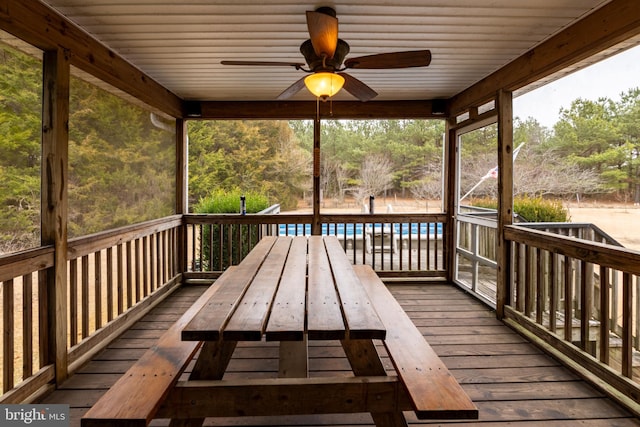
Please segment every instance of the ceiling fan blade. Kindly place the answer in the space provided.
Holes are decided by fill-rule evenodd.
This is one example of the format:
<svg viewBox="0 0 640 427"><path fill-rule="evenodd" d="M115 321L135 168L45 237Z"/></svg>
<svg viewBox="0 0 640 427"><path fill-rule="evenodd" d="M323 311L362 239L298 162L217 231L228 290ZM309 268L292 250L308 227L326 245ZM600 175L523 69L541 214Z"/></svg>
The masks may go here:
<svg viewBox="0 0 640 427"><path fill-rule="evenodd" d="M279 100L285 100L293 96L297 93L303 88L305 87L305 76L295 82L281 93L277 98Z"/></svg>
<svg viewBox="0 0 640 427"><path fill-rule="evenodd" d="M307 25L314 51L319 58L324 56L331 59L334 55L338 41L338 20L335 16L335 11L329 8L321 8L316 11L306 11ZM327 14L333 12L334 16ZM328 13L322 11L326 9Z"/></svg>
<svg viewBox="0 0 640 427"><path fill-rule="evenodd" d="M300 63L291 62L261 61L246 61L224 60L220 62L223 65L249 66L292 66L296 68L302 67L306 64Z"/></svg>
<svg viewBox="0 0 640 427"><path fill-rule="evenodd" d="M403 68L428 66L431 61L431 52L428 50L418 50L416 51L409 51L393 53L387 53L371 55L348 59L344 63L345 68L372 69L384 69Z"/></svg>
<svg viewBox="0 0 640 427"><path fill-rule="evenodd" d="M375 98L378 94L366 84L354 77L346 73L337 73L345 79L345 82L343 88L361 101L365 102Z"/></svg>

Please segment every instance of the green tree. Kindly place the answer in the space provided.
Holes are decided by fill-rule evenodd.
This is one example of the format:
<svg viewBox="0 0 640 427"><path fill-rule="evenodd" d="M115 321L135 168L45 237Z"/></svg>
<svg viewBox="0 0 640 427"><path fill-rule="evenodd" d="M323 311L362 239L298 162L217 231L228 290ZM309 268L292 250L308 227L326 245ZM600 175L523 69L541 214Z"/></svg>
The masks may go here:
<svg viewBox="0 0 640 427"><path fill-rule="evenodd" d="M633 155L633 148L623 136L620 127L618 106L609 98L601 98L596 101L576 99L568 109L561 109L560 120L554 127L555 135L551 142L556 149L559 155L583 169L590 169L596 171L603 183L606 190L624 193L629 188L628 167Z"/></svg>
<svg viewBox="0 0 640 427"><path fill-rule="evenodd" d="M40 205L41 121L42 66L41 61L6 45L0 44L0 231L0 253L15 251L39 245Z"/></svg>
<svg viewBox="0 0 640 427"><path fill-rule="evenodd" d="M444 130L444 122L437 120L330 120L321 122L321 144L322 189L326 197L342 198L347 187L356 188L362 181L362 166L367 164L367 158L384 158L389 161L393 175L390 191L404 194L405 190L424 180L424 170L441 170L442 156L442 137ZM304 146L311 150L313 143L313 122L295 122L292 126Z"/></svg>
<svg viewBox="0 0 640 427"><path fill-rule="evenodd" d="M170 121L164 124L163 129L154 124L150 112L91 84L76 78L71 79L69 163L69 236L78 236L173 214L175 209L175 132L169 130L175 125Z"/></svg>
<svg viewBox="0 0 640 427"><path fill-rule="evenodd" d="M621 136L628 151L628 157L626 165L627 173L627 179L632 196L635 203L640 203L640 88L633 88L622 94L621 100L618 105L618 112L619 128Z"/></svg>
<svg viewBox="0 0 640 427"><path fill-rule="evenodd" d="M310 169L311 154L302 147L286 121L191 121L189 125L189 196L192 204L216 190L229 190L237 188L247 192L255 192L265 194L282 205L286 210L295 207L303 192L310 187L311 176Z"/></svg>

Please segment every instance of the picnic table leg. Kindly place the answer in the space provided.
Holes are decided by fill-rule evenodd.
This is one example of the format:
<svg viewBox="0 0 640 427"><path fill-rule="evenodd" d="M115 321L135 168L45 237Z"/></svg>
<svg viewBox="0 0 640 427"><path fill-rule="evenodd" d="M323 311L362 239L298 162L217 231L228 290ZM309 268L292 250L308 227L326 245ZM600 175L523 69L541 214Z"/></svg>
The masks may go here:
<svg viewBox="0 0 640 427"><path fill-rule="evenodd" d="M353 371L356 376L387 376L386 371L372 340L341 340L342 345ZM408 425L402 411L395 411L384 413L371 413L373 419L377 427L405 427Z"/></svg>
<svg viewBox="0 0 640 427"><path fill-rule="evenodd" d="M223 377L237 344L237 341L222 341L210 341L204 342L194 368L189 377L190 380L219 380ZM180 419L171 419L169 427L201 427L205 418L182 418Z"/></svg>
<svg viewBox="0 0 640 427"><path fill-rule="evenodd" d="M281 341L279 349L279 378L304 378L308 377L308 343L306 335L302 341Z"/></svg>

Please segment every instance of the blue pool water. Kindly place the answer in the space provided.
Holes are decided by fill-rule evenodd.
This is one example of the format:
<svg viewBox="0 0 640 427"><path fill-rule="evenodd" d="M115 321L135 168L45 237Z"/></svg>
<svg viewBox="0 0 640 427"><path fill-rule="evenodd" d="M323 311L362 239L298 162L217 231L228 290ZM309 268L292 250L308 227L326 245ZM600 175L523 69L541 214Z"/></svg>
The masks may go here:
<svg viewBox="0 0 640 427"><path fill-rule="evenodd" d="M442 223L413 223L411 224L393 224L393 233L397 235L415 235L419 234L442 235ZM327 235L350 236L363 234L363 224L322 224L322 235ZM279 224L279 235L311 235L311 224ZM374 224L374 229L377 234L382 232L382 224ZM385 223L384 233L390 233L389 227ZM372 227L368 223L367 227Z"/></svg>

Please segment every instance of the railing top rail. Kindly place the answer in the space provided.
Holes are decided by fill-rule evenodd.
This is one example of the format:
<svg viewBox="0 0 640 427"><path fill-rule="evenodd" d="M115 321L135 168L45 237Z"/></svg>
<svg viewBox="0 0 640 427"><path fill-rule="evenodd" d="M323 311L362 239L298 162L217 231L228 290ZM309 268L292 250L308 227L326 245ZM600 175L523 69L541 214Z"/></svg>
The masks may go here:
<svg viewBox="0 0 640 427"><path fill-rule="evenodd" d="M488 218L485 216L471 215L464 213L462 213L457 216L458 221L466 223L470 223L488 227L491 228L497 228L497 218Z"/></svg>
<svg viewBox="0 0 640 427"><path fill-rule="evenodd" d="M518 225L505 226L504 235L506 239L577 259L583 260L591 263L637 275L640 275L640 265L637 261L640 252L622 247L617 247L607 244L570 237L544 231L536 230Z"/></svg>
<svg viewBox="0 0 640 427"><path fill-rule="evenodd" d="M53 263L54 250L53 246L46 246L27 250L12 254L0 256L0 281L9 280L20 276L51 267Z"/></svg>
<svg viewBox="0 0 640 427"><path fill-rule="evenodd" d="M312 214L276 214L272 215L254 214L241 215L239 214L185 214L184 219L186 224L202 224L214 222L224 224L288 224L295 223L308 224L312 222L313 218ZM325 223L387 223L418 222L447 222L447 215L442 213L385 213L383 214L320 214L320 222Z"/></svg>
<svg viewBox="0 0 640 427"><path fill-rule="evenodd" d="M182 215L174 215L168 217L152 220L137 224L118 228L82 237L69 240L67 254L67 259L71 260L86 255L133 240L182 225Z"/></svg>
<svg viewBox="0 0 640 427"><path fill-rule="evenodd" d="M592 223L572 222L539 222L533 223L527 222L529 223L520 223L517 225L529 228L540 229L562 229L566 230L573 229L588 229L594 231L595 236L602 238L608 244L621 247L624 245L621 244L598 226Z"/></svg>

